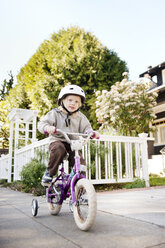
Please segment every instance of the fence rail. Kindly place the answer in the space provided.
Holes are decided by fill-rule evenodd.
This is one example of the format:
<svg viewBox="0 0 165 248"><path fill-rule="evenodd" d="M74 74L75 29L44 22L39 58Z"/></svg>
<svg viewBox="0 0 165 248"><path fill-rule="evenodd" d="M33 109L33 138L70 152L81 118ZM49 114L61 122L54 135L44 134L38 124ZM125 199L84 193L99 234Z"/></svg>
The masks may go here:
<svg viewBox="0 0 165 248"><path fill-rule="evenodd" d="M136 178L140 178L145 180L147 186L149 186L149 180L147 164L148 157L147 152L147 140L146 136L138 137L112 136L106 135L102 135L100 140L93 140L86 144L82 150L82 154L86 161L87 167L87 178L91 180L93 184L118 183L127 182L131 182ZM9 159L9 155L4 155L0 160L0 179L4 178L8 179L12 177L8 172L12 171L13 175L13 180L20 180L20 173L24 165L25 165L29 162L31 158L35 157L36 150L40 150L44 152L48 152L49 137L40 141L37 141L20 149L16 149L14 155L14 163L13 170L11 170L11 164L8 163Z"/></svg>

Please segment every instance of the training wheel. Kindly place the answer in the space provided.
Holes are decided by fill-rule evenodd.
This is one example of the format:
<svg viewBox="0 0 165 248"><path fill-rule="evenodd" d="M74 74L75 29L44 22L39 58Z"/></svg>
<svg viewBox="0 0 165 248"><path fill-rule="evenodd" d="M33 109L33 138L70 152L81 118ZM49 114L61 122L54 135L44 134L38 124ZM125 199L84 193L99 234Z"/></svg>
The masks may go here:
<svg viewBox="0 0 165 248"><path fill-rule="evenodd" d="M38 201L35 199L33 199L32 202L31 207L32 215L35 216L36 216L38 212L38 207L39 209L38 205Z"/></svg>

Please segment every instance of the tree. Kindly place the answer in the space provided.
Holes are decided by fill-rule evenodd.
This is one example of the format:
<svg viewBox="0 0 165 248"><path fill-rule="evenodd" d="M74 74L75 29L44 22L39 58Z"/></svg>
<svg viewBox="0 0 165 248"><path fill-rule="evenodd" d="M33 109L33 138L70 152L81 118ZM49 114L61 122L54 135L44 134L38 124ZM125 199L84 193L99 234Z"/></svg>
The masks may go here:
<svg viewBox="0 0 165 248"><path fill-rule="evenodd" d="M17 84L12 88L9 87L12 85L7 82L1 92L0 111L0 115L4 117L1 121L1 129L0 138L4 137L4 130L9 135L9 129L7 116L12 108L26 108L40 111L39 117L43 115L53 108L57 106L58 95L62 87L69 83L75 84L81 86L84 90L86 94L86 103L82 110L88 117L92 124L93 128L98 128L95 111L95 102L96 100L95 91L104 89L109 90L112 85L118 80L121 80L121 76L124 71L128 71L126 63L119 58L115 52L103 46L99 40L92 34L83 30L78 27L71 27L67 29L62 29L57 33L53 33L50 40L45 40L39 47L33 56L29 60L25 66L21 68L20 72L17 76Z"/></svg>
<svg viewBox="0 0 165 248"><path fill-rule="evenodd" d="M8 81L6 79L3 81L2 88L0 90L0 100L4 100L5 96L8 95L10 90L13 86L14 82L14 78L11 71L10 71L8 75L10 76L8 77L10 77Z"/></svg>
<svg viewBox="0 0 165 248"><path fill-rule="evenodd" d="M95 94L96 90L109 89L117 80L121 80L121 75L126 69L127 71L126 63L119 58L115 52L108 49L101 44L95 36L88 32L86 32L78 27L71 27L66 30L62 29L57 33L55 33L51 36L50 40L46 40L41 44L39 48L24 67L21 70L17 78L19 83L24 82L25 90L27 92L27 96L30 101L30 108L40 110L40 116L43 115L52 108L57 106L58 94L62 87L69 83L76 84L83 87L87 97L86 104L83 110L85 112L89 111L90 115L88 115L93 124L96 119L94 110Z"/></svg>
<svg viewBox="0 0 165 248"><path fill-rule="evenodd" d="M139 133L152 131L150 124L156 117L153 108L156 104L156 100L157 94L156 92L148 94L148 91L151 86L147 81L143 80L138 83L133 82L128 80L126 72L125 77L121 82L116 82L116 84L112 86L110 91L105 90L96 92L97 98L96 107L97 105L96 114L99 123L101 123L101 129L107 129L111 127L118 133L124 135L136 136Z"/></svg>
<svg viewBox="0 0 165 248"><path fill-rule="evenodd" d="M8 112L6 107L5 109L4 101L1 101L0 104L0 148L7 148L9 144L9 139L8 141L9 133L9 121L7 119L7 114Z"/></svg>
<svg viewBox="0 0 165 248"><path fill-rule="evenodd" d="M9 139L8 141L9 133L9 121L7 116L12 109L13 108L23 108L28 109L29 107L30 102L25 91L24 86L23 84L16 84L15 87L11 88L8 94L5 94L4 100L1 100L0 103L0 147L1 147L5 148L9 146Z"/></svg>

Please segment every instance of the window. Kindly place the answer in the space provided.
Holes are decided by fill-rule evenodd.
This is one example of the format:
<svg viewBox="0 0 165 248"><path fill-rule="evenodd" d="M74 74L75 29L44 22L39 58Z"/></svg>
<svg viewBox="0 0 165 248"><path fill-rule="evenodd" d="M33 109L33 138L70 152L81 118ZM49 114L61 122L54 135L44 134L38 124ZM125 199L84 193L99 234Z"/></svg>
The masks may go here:
<svg viewBox="0 0 165 248"><path fill-rule="evenodd" d="M158 132L156 130L153 134L153 138L155 139L154 143L157 144L158 142Z"/></svg>
<svg viewBox="0 0 165 248"><path fill-rule="evenodd" d="M156 127L156 131L152 134L154 135L152 135L155 140L155 145L165 144L165 119L163 120L162 120L158 122L158 121L153 124L154 127Z"/></svg>
<svg viewBox="0 0 165 248"><path fill-rule="evenodd" d="M165 125L164 127L160 127L160 133L161 143L165 143Z"/></svg>
<svg viewBox="0 0 165 248"><path fill-rule="evenodd" d="M162 82L165 86L165 69L163 69L162 72Z"/></svg>

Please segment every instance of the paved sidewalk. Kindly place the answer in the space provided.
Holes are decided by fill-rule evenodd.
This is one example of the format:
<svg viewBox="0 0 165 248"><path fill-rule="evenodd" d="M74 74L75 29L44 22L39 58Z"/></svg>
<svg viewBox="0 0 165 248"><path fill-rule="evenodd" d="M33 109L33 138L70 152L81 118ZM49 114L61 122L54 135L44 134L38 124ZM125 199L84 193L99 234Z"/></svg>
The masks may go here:
<svg viewBox="0 0 165 248"><path fill-rule="evenodd" d="M134 219L139 220L157 225L165 228L165 187L153 187L149 188L140 189L122 190L116 190L108 192L97 193L98 205L98 210L106 212L117 215L123 216Z"/></svg>
<svg viewBox="0 0 165 248"><path fill-rule="evenodd" d="M98 211L95 223L91 230L87 232L80 231L77 227L73 218L73 214L69 211L68 204L64 203L59 216L51 216L48 211L48 207L44 197L35 197L30 194L23 193L0 187L0 248L43 248L47 247L52 248L98 248L102 247L107 248L165 248L165 187L152 188L136 190L122 190L107 192L97 192ZM31 212L31 202L33 198L37 198L40 207L37 217L32 217Z"/></svg>

